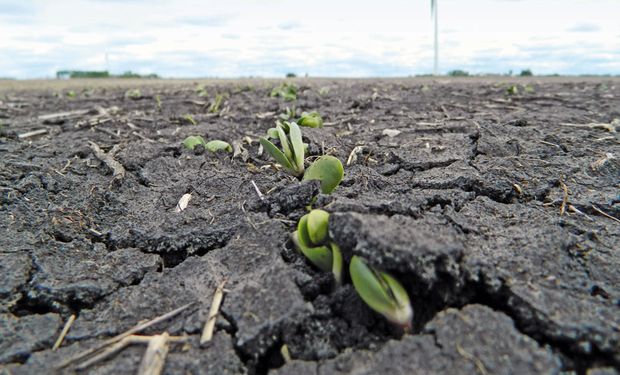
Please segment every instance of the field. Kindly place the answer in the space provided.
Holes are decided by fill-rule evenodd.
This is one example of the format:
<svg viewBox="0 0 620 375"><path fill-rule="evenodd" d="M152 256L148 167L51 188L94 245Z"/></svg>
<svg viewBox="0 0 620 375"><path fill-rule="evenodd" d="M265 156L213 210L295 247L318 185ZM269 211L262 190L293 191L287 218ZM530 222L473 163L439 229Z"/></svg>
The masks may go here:
<svg viewBox="0 0 620 375"><path fill-rule="evenodd" d="M173 337L165 363L164 373L255 374L542 374L574 369L577 373L612 374L620 370L620 79L616 78L501 78L347 80L343 79L295 79L298 90L296 102L269 96L272 88L283 81L257 79L190 81L141 80L0 81L0 366L9 374L74 373L87 358L68 361L134 326L185 306L183 310L138 332L139 336L168 333ZM368 308L358 297L348 279L339 287L295 250L289 237L309 204L331 212L329 232L348 260L354 253L397 278L409 293L414 311L413 331L405 334ZM323 154L335 155L345 166L344 181L331 195L320 194L317 182L300 182L275 166L266 153L259 154L259 140L287 106L320 112L326 122L323 129L302 128L310 161ZM126 348L88 365L89 374L135 374L147 346L136 338ZM181 143L190 134L234 144L236 154L185 149ZM224 297L210 343L198 344L217 287L223 285ZM183 211L176 209L184 193L193 196ZM58 350L51 350L64 327L69 328ZM218 93L223 100L217 109L213 104Z"/></svg>

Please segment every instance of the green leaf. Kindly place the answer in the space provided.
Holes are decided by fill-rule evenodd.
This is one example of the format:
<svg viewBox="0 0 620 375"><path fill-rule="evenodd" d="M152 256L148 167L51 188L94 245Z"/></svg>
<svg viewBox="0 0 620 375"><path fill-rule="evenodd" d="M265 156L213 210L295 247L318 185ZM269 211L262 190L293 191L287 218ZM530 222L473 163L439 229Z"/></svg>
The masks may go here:
<svg viewBox="0 0 620 375"><path fill-rule="evenodd" d="M208 142L205 146L206 149L212 152L222 151L231 152L233 151L232 146L228 143L224 141L218 140L213 140Z"/></svg>
<svg viewBox="0 0 620 375"><path fill-rule="evenodd" d="M190 150L192 150L198 145L202 145L206 147L206 143L203 137L199 136L188 136L182 143L183 146Z"/></svg>
<svg viewBox="0 0 620 375"><path fill-rule="evenodd" d="M343 178L344 170L341 162L336 157L325 155L317 159L306 171L303 180L321 180L321 191L325 194L329 194L339 185Z"/></svg>
<svg viewBox="0 0 620 375"><path fill-rule="evenodd" d="M298 174L302 174L304 171L304 150L301 131L299 127L294 121L289 124L289 135L292 145L294 156L294 160L295 164Z"/></svg>
<svg viewBox="0 0 620 375"><path fill-rule="evenodd" d="M305 214L300 220L298 224L298 230L294 233L297 233L298 239L300 244L306 247L312 247L316 245L313 243L308 231L308 214Z"/></svg>
<svg viewBox="0 0 620 375"><path fill-rule="evenodd" d="M329 213L323 210L317 209L312 210L306 215L303 217L307 217L305 224L307 228L307 232L310 239L312 245L316 246L322 243L327 239L328 233L328 227Z"/></svg>
<svg viewBox="0 0 620 375"><path fill-rule="evenodd" d="M271 128L267 130L267 132L268 138L272 138L275 139L279 138L279 134L277 129L275 128Z"/></svg>
<svg viewBox="0 0 620 375"><path fill-rule="evenodd" d="M282 150L290 162L292 162L295 160L293 159L294 155L293 152L289 143L288 138L284 130L280 124L277 124L276 128L278 132L279 138L282 146Z"/></svg>
<svg viewBox="0 0 620 375"><path fill-rule="evenodd" d="M406 328L410 328L413 314L408 296L405 290L400 283L388 274L383 272L377 271L367 266L363 260L357 256L353 256L350 265L350 274L354 287L364 302L374 310L384 316L392 323L397 324Z"/></svg>
<svg viewBox="0 0 620 375"><path fill-rule="evenodd" d="M285 155L271 142L264 137L260 137L259 140L265 151L269 153L276 161L286 169L295 174L295 169Z"/></svg>
<svg viewBox="0 0 620 375"><path fill-rule="evenodd" d="M339 247L336 243L331 243L332 255L332 273L333 273L337 283L341 285L342 277L342 271L343 261L341 252Z"/></svg>
<svg viewBox="0 0 620 375"><path fill-rule="evenodd" d="M315 247L309 247L302 244L299 240L300 236L298 235L298 231L293 232L293 241L298 249L304 256L310 260L310 262L323 271L328 272L332 271L332 251L329 247L325 246Z"/></svg>
<svg viewBox="0 0 620 375"><path fill-rule="evenodd" d="M305 111L297 122L299 126L305 126L313 128L322 128L323 126L323 120L318 112L315 111L307 113Z"/></svg>

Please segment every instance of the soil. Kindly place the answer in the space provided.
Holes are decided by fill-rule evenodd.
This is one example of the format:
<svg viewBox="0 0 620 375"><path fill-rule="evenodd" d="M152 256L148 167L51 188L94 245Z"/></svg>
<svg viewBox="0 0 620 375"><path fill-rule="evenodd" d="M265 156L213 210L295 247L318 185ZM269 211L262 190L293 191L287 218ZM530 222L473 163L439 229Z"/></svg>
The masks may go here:
<svg viewBox="0 0 620 375"><path fill-rule="evenodd" d="M351 80L297 79L298 99L292 103L268 96L277 80L0 82L0 328L0 369L12 374L73 373L80 362L58 368L68 358L140 323L192 303L183 313L148 328L139 334L187 335L188 344L171 344L164 373L225 374L414 374L553 374L568 370L580 374L614 374L620 370L620 84L617 78L508 78ZM288 237L309 204L330 211L330 236L341 246L346 260L355 254L399 279L410 294L415 315L413 332L403 333L365 306L347 280L337 287L329 274L319 272L294 250ZM267 155L260 155L257 140L290 105L298 110L319 110L326 122L324 129L302 129L309 146L308 163L321 154L332 154L345 163L345 179L331 195L320 194L317 182L301 182L274 167ZM89 374L135 374L146 346L134 345L88 368ZM237 155L184 149L180 143L189 135L224 140L241 147ZM216 289L224 280L226 291L213 339L206 348L198 343ZM51 348L71 315L77 316L58 351ZM178 213L177 202L186 193L193 195L186 209ZM208 111L217 94L225 95L217 111ZM252 183L266 196L261 201ZM506 90L516 84L517 94Z"/></svg>

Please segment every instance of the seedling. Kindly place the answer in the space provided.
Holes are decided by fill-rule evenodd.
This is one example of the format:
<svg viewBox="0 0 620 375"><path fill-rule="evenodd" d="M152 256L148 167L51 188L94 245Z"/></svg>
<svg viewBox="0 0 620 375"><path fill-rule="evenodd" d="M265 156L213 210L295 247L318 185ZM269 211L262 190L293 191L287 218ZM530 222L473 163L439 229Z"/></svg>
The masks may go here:
<svg viewBox="0 0 620 375"><path fill-rule="evenodd" d="M231 152L233 151L232 146L228 143L224 141L218 140L214 140L206 142L202 136L189 136L182 142L183 146L190 150L194 150L195 146L202 145L206 150L216 153L214 152L222 151Z"/></svg>
<svg viewBox="0 0 620 375"><path fill-rule="evenodd" d="M216 152L221 151L232 152L233 150L232 146L228 143L224 141L218 140L213 140L206 143L205 148L210 151L215 153Z"/></svg>
<svg viewBox="0 0 620 375"><path fill-rule="evenodd" d="M157 109L160 113L162 109L162 104L161 100L160 95L156 95L155 97L157 108Z"/></svg>
<svg viewBox="0 0 620 375"><path fill-rule="evenodd" d="M382 315L389 321L404 328L406 330L411 329L413 313L408 295L405 289L398 281L388 274L384 272L378 271L370 267L359 257L353 256L350 263L350 274L354 287L364 302L374 310Z"/></svg>
<svg viewBox="0 0 620 375"><path fill-rule="evenodd" d="M324 155L315 160L307 170L304 175L303 180L319 180L321 183L321 192L325 194L329 194L339 185L343 178L344 172L343 166L339 159L329 155Z"/></svg>
<svg viewBox="0 0 620 375"><path fill-rule="evenodd" d="M77 93L75 91L71 90L69 91L68 91L66 95L67 95L67 97L71 98L75 98L77 97Z"/></svg>
<svg viewBox="0 0 620 375"><path fill-rule="evenodd" d="M314 111L310 112L303 112L300 118L297 122L297 124L301 126L305 126L313 128L322 128L323 126L323 120L318 112Z"/></svg>
<svg viewBox="0 0 620 375"><path fill-rule="evenodd" d="M329 87L325 86L326 87L321 87L318 92L318 93L320 96L324 96L328 94L330 90Z"/></svg>
<svg viewBox="0 0 620 375"><path fill-rule="evenodd" d="M208 96L208 93L203 84L196 86L196 94L200 97L204 97Z"/></svg>
<svg viewBox="0 0 620 375"><path fill-rule="evenodd" d="M184 119L188 122L192 124L193 125L197 125L197 123L191 114L187 114L182 118Z"/></svg>
<svg viewBox="0 0 620 375"><path fill-rule="evenodd" d="M215 113L219 112L220 107L224 97L223 96L222 94L217 94L215 99L213 103L210 106L208 110L209 113Z"/></svg>
<svg viewBox="0 0 620 375"><path fill-rule="evenodd" d="M142 97L141 91L138 89L131 89L126 92L125 96L129 98L129 99L136 100L141 99Z"/></svg>
<svg viewBox="0 0 620 375"><path fill-rule="evenodd" d="M286 101L293 101L297 99L297 86L291 83L287 83L285 82L280 85L273 88L270 95L272 97L282 97Z"/></svg>
<svg viewBox="0 0 620 375"><path fill-rule="evenodd" d="M296 116L296 110L295 106L291 107L292 108L286 107L286 108L285 112L278 115L278 116L281 120L288 121L293 121Z"/></svg>
<svg viewBox="0 0 620 375"><path fill-rule="evenodd" d="M341 284L342 266L342 256L338 245L330 241L328 234L328 227L329 213L323 210L316 209L311 211L300 219L297 230L292 235L293 241L298 249L317 267L326 272L332 272L337 283Z"/></svg>
<svg viewBox="0 0 620 375"><path fill-rule="evenodd" d="M516 85L512 85L508 87L506 91L508 95L518 95L519 91L517 86Z"/></svg>
<svg viewBox="0 0 620 375"><path fill-rule="evenodd" d="M302 140L301 131L296 123L292 122L283 124L279 122L276 125L276 132L281 144L282 150L278 149L273 143L266 138L262 137L259 140L264 149L283 167L288 171L295 176L301 176L304 172L304 145ZM285 124L288 128L288 132L285 131Z"/></svg>

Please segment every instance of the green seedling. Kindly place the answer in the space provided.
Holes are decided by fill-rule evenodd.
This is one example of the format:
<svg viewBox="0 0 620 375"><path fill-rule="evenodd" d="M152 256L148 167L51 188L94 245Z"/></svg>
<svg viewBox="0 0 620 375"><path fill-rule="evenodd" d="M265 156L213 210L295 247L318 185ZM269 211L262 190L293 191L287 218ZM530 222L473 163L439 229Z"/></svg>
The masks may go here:
<svg viewBox="0 0 620 375"><path fill-rule="evenodd" d="M286 107L286 108L285 112L278 115L278 116L281 120L288 121L292 121L295 119L296 115L296 110L295 106L291 107L292 108Z"/></svg>
<svg viewBox="0 0 620 375"><path fill-rule="evenodd" d="M270 94L271 97L282 97L286 101L293 101L297 99L297 86L291 83L287 83L285 82L273 88Z"/></svg>
<svg viewBox="0 0 620 375"><path fill-rule="evenodd" d="M301 253L305 256L317 267L325 272L332 272L337 283L340 285L342 277L342 255L338 245L330 241L328 233L328 227L329 213L323 210L315 209L301 218L298 224L297 230L293 234L293 241Z"/></svg>
<svg viewBox="0 0 620 375"><path fill-rule="evenodd" d="M231 152L233 151L232 146L228 143L224 141L218 140L214 140L206 142L202 136L189 136L182 142L183 146L190 150L194 150L196 146L201 145L207 150L216 153L214 152L222 151Z"/></svg>
<svg viewBox="0 0 620 375"><path fill-rule="evenodd" d="M140 90L141 89L130 89L132 90L128 90L125 94L126 97L133 100L137 100L142 98L142 94Z"/></svg>
<svg viewBox="0 0 620 375"><path fill-rule="evenodd" d="M215 113L219 112L220 107L224 97L222 94L217 94L215 99L213 103L210 106L208 110L209 113Z"/></svg>
<svg viewBox="0 0 620 375"><path fill-rule="evenodd" d="M328 94L330 90L329 87L325 86L326 87L321 87L318 92L318 93L320 96L324 96Z"/></svg>
<svg viewBox="0 0 620 375"><path fill-rule="evenodd" d="M162 109L162 104L161 100L160 95L156 95L155 97L157 109L160 113Z"/></svg>
<svg viewBox="0 0 620 375"><path fill-rule="evenodd" d="M311 111L313 112L303 112L300 118L297 122L297 124L301 126L305 126L313 128L322 128L323 126L323 120L319 113L315 111Z"/></svg>
<svg viewBox="0 0 620 375"><path fill-rule="evenodd" d="M304 158L305 148L302 140L301 131L296 123L282 123L278 122L276 125L276 132L281 144L282 150L278 149L273 143L266 138L262 137L259 140L264 149L283 167L288 171L295 176L301 176L304 172ZM285 126L288 127L288 133L285 129Z"/></svg>
<svg viewBox="0 0 620 375"><path fill-rule="evenodd" d="M353 256L350 263L350 274L354 287L364 302L374 310L382 315L389 321L404 328L406 330L411 329L413 313L408 295L405 289L398 281L388 274L384 272L378 271L370 267L359 257Z"/></svg>
<svg viewBox="0 0 620 375"><path fill-rule="evenodd" d="M197 86L195 90L196 94L200 97L204 97L208 96L208 93L204 85L202 84L201 84Z"/></svg>
<svg viewBox="0 0 620 375"><path fill-rule="evenodd" d="M67 95L67 97L71 98L75 98L77 97L77 93L75 91L71 90L69 91L68 91L66 95Z"/></svg>
<svg viewBox="0 0 620 375"><path fill-rule="evenodd" d="M201 145L205 147L205 149L207 144L206 142L202 136L188 136L182 143L183 146L190 150L194 150L195 146Z"/></svg>
<svg viewBox="0 0 620 375"><path fill-rule="evenodd" d="M192 124L193 125L197 125L197 123L191 114L187 114L182 118L184 119L188 122Z"/></svg>
<svg viewBox="0 0 620 375"><path fill-rule="evenodd" d="M508 95L518 95L519 91L517 85L512 85L508 87L506 91Z"/></svg>
<svg viewBox="0 0 620 375"><path fill-rule="evenodd" d="M221 151L232 152L233 150L232 146L228 143L224 141L218 140L213 140L206 143L205 148L210 151L215 153L216 152Z"/></svg>
<svg viewBox="0 0 620 375"><path fill-rule="evenodd" d="M321 183L321 191L325 194L329 194L339 185L343 178L344 172L343 166L339 159L329 155L324 155L315 160L306 171L302 180L319 180Z"/></svg>

